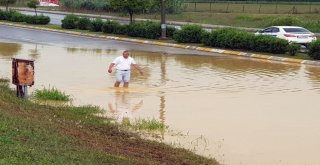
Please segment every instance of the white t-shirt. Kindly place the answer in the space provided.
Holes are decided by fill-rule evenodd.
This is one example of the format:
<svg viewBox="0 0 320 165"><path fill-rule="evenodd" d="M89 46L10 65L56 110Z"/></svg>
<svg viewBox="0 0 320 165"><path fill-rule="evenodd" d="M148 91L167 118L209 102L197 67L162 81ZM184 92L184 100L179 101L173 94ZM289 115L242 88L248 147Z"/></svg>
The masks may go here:
<svg viewBox="0 0 320 165"><path fill-rule="evenodd" d="M116 58L112 63L114 63L116 65L116 69L119 70L130 70L131 66L131 64L136 64L135 60L132 58L131 57L125 58L122 56L120 56Z"/></svg>

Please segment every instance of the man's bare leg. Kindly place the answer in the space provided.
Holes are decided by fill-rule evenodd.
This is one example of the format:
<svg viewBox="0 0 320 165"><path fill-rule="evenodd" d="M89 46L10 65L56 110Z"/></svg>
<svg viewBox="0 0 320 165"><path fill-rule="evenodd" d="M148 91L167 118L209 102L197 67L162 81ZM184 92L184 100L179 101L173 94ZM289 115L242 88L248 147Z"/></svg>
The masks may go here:
<svg viewBox="0 0 320 165"><path fill-rule="evenodd" d="M121 82L115 82L114 87L119 87L120 83Z"/></svg>
<svg viewBox="0 0 320 165"><path fill-rule="evenodd" d="M129 82L124 82L124 83L123 87L128 88L129 84Z"/></svg>

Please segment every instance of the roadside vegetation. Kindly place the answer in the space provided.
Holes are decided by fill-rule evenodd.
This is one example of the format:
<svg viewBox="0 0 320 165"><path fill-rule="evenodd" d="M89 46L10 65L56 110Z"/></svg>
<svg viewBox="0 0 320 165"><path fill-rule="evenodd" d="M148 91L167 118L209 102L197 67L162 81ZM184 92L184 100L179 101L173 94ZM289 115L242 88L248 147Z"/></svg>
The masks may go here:
<svg viewBox="0 0 320 165"><path fill-rule="evenodd" d="M64 101L69 101L71 100L70 95L65 94L65 93L60 91L57 89L53 87L52 88L48 87L50 88L37 89L34 91L33 96L35 99L40 100L47 100Z"/></svg>
<svg viewBox="0 0 320 165"><path fill-rule="evenodd" d="M2 20L14 22L25 22L29 24L34 24L45 25L49 24L50 20L50 17L42 15L38 15L32 16L23 14L18 12L14 10L4 11L0 10L0 20Z"/></svg>
<svg viewBox="0 0 320 165"><path fill-rule="evenodd" d="M99 108L91 106L77 107L68 106L60 107L54 107L35 104L27 100L20 99L15 96L15 92L9 89L8 80L0 79L0 160L1 164L214 164L218 164L215 160L202 157L184 149L179 149L160 143L141 139L138 135L124 131L120 126L111 122L107 119L95 115L103 111Z"/></svg>
<svg viewBox="0 0 320 165"><path fill-rule="evenodd" d="M164 130L168 127L167 126L160 122L155 119L148 120L144 119L139 119L135 121L131 124L132 123L128 123L128 125L129 127L134 129L136 130L140 130L155 131Z"/></svg>

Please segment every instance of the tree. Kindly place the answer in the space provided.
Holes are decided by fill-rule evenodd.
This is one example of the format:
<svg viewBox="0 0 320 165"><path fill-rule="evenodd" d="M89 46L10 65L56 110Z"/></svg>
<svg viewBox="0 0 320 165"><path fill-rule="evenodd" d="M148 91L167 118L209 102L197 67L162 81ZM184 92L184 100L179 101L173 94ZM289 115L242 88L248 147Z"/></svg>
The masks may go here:
<svg viewBox="0 0 320 165"><path fill-rule="evenodd" d="M6 10L8 13L8 8L9 4L15 4L16 2L16 0L0 0L0 5L2 5L6 6Z"/></svg>
<svg viewBox="0 0 320 165"><path fill-rule="evenodd" d="M150 8L151 2L150 0L111 0L111 6L116 10L122 12L127 12L130 16L130 24L134 23L133 22L133 14L135 14L140 13L145 11Z"/></svg>
<svg viewBox="0 0 320 165"><path fill-rule="evenodd" d="M36 9L38 4L39 6L39 1L37 0L31 0L31 1L27 3L27 5L29 8L33 8L35 11L36 17L37 15L37 10Z"/></svg>

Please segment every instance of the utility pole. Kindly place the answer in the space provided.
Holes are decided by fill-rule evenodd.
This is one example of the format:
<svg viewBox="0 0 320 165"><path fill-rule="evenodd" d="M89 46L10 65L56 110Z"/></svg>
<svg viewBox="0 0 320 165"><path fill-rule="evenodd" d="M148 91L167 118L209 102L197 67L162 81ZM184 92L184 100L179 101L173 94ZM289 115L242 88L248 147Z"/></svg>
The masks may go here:
<svg viewBox="0 0 320 165"><path fill-rule="evenodd" d="M165 0L160 0L161 14L161 35L160 39L166 39L166 30L165 15Z"/></svg>

